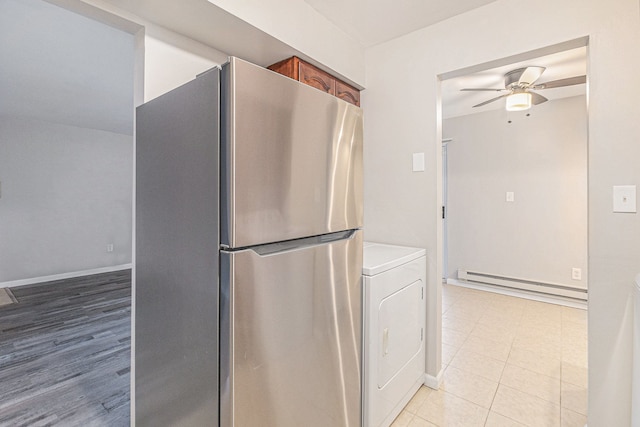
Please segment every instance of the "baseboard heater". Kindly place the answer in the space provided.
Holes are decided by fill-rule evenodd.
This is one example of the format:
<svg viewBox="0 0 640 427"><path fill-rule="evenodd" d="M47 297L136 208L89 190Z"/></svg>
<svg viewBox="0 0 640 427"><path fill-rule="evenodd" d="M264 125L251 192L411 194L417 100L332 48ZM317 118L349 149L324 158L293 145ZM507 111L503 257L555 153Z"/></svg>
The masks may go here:
<svg viewBox="0 0 640 427"><path fill-rule="evenodd" d="M578 288L565 285L556 284L503 276L492 274L470 271L458 269L458 279L471 283L495 286L499 287L517 289L549 295L560 296L585 301L587 300L587 290L582 288Z"/></svg>

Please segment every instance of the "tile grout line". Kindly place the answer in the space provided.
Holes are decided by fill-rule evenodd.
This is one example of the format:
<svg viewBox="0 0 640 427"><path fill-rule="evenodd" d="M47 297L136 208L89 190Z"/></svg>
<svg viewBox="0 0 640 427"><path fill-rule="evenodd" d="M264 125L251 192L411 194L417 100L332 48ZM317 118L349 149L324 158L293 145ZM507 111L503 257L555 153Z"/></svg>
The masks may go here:
<svg viewBox="0 0 640 427"><path fill-rule="evenodd" d="M502 380L504 373L507 364L513 348L513 340L509 348L509 353L502 369L502 371L498 380L498 385L495 392L487 415L487 419L485 422L485 427L488 420L489 414L491 413L493 409L493 405L495 401L496 396L501 384L502 384ZM512 419L502 414L500 414L500 415L509 419ZM518 323L517 329L518 328L519 328L521 321L521 319ZM518 421L514 420L512 421L516 422Z"/></svg>

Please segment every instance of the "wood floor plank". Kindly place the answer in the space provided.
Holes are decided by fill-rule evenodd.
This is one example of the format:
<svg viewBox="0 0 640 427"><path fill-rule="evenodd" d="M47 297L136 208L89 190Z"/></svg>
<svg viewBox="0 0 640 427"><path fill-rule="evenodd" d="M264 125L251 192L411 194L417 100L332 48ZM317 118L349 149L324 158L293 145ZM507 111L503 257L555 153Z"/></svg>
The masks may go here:
<svg viewBox="0 0 640 427"><path fill-rule="evenodd" d="M129 405L130 396L131 302L131 271L116 272L19 287L10 289L18 303L0 306L0 425L23 426L128 426L130 422Z"/></svg>

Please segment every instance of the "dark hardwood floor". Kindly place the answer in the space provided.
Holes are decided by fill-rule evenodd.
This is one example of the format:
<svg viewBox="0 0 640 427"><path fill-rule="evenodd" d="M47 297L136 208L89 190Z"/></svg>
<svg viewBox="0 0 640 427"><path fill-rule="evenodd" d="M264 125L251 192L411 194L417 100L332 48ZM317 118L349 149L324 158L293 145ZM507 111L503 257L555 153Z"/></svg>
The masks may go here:
<svg viewBox="0 0 640 427"><path fill-rule="evenodd" d="M18 302L0 307L0 426L128 426L130 418L129 400L130 394L130 365L131 271L122 271L26 286L10 288Z"/></svg>

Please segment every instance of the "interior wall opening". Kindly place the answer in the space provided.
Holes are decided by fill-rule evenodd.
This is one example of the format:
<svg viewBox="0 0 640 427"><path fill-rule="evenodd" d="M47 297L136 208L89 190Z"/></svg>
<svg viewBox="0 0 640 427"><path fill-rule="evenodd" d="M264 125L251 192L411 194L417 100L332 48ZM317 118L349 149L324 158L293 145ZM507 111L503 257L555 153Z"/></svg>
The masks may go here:
<svg viewBox="0 0 640 427"><path fill-rule="evenodd" d="M41 0L13 1L3 2L2 24L3 42L0 46L4 60L0 71L3 99L0 115L5 124L2 128L3 195L2 204L6 215L1 225L4 244L0 250L0 282L12 286L76 273L108 268L130 268L132 252L132 201L134 81L134 36Z"/></svg>
<svg viewBox="0 0 640 427"><path fill-rule="evenodd" d="M517 56L517 62L495 61L483 72L471 67L472 74L450 73L442 82L442 111L443 163L443 204L446 208L443 230L443 279L473 286L480 285L504 292L517 292L530 297L554 300L585 307L587 297L587 175L586 40L581 39L577 48L574 41L563 45L569 49L553 47ZM524 111L506 111L505 102L515 92L531 92L536 102ZM520 77L533 81L527 84L518 83L517 77L532 72L537 75Z"/></svg>
<svg viewBox="0 0 640 427"><path fill-rule="evenodd" d="M0 107L0 209L3 219L0 223L0 286L14 291L15 302L3 311L4 320L11 319L12 332L5 337L7 344L37 338L40 346L11 352L12 363L2 368L1 400L27 403L31 409L26 416L35 418L54 412L59 416L70 409L63 402L76 402L78 422L87 419L111 405L111 422L129 417L130 290L133 247L134 106L141 101L143 49L140 41L143 36L142 27L78 1L9 0L0 4L0 56L0 92L4 94ZM24 378L23 371L40 372L28 390L11 385L10 377ZM71 382L60 371L77 369L78 360L82 360L87 371L75 374ZM111 352L110 363L99 363L101 351ZM5 407L6 414L21 416L20 407ZM50 384L60 382L59 392L49 393ZM85 387L96 379L105 379L99 387ZM40 327L33 329L34 319L41 319ZM31 423L24 418L7 423Z"/></svg>
<svg viewBox="0 0 640 427"><path fill-rule="evenodd" d="M583 38L439 76L441 80L442 119L438 122L438 135L442 140L442 154L435 157L442 162L442 205L447 207L438 248L448 252L442 254L442 360L445 382L476 360L485 360L484 367L494 364L502 369L495 377L484 368L473 371L485 380L494 381L497 390L488 413L510 413L500 405L514 398L531 399L550 408L561 407L561 420L583 425L587 423L588 367L587 309L588 273L588 237L587 198L588 190L587 39ZM537 91L547 99L521 111L507 111L505 101L511 92ZM545 67L532 84L509 88L509 73L530 67ZM536 87L550 81L571 82L565 87L542 89ZM535 386L521 387L528 379L548 383L546 392ZM485 88L494 90L461 91L462 88Z"/></svg>

